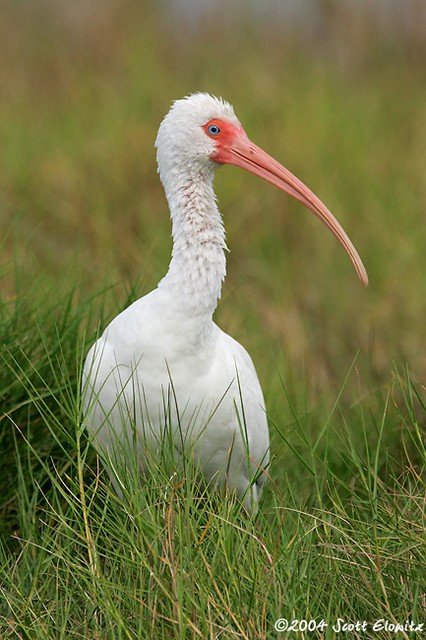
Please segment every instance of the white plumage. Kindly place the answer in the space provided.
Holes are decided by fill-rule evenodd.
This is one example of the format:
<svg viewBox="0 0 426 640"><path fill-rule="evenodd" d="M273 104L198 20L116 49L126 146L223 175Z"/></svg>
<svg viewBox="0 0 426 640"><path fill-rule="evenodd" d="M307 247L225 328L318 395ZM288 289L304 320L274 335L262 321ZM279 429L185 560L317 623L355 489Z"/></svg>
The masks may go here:
<svg viewBox="0 0 426 640"><path fill-rule="evenodd" d="M111 470L118 447L125 456L135 452L144 472L148 453L156 452L165 438L171 439L178 455L192 455L208 481L236 492L249 511L255 510L264 483L269 462L269 437L263 395L251 358L243 347L214 324L213 319L226 270L224 229L212 187L214 171L221 164L235 164L261 176L300 200L327 224L346 248L361 278L366 281L365 271L355 250L344 232L322 203L300 181L249 141L230 104L206 94L196 94L175 102L160 126L156 142L159 172L169 205L172 222L173 250L168 272L153 291L135 302L113 320L88 354L84 369L85 422L106 465ZM134 427L138 436L134 440Z"/></svg>

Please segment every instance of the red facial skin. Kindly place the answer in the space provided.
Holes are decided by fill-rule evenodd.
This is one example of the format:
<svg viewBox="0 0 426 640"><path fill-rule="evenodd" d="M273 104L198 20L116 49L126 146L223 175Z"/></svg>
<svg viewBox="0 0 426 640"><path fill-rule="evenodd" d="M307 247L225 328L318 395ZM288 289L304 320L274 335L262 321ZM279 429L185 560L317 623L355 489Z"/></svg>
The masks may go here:
<svg viewBox="0 0 426 640"><path fill-rule="evenodd" d="M211 159L220 164L232 164L232 155L227 152L227 148L231 147L237 138L248 138L242 126L238 127L226 121L219 119L213 119L205 124L203 128L207 136L214 140L217 144L216 150L212 154ZM218 127L220 131L218 134L214 135L209 132L209 127L213 125Z"/></svg>

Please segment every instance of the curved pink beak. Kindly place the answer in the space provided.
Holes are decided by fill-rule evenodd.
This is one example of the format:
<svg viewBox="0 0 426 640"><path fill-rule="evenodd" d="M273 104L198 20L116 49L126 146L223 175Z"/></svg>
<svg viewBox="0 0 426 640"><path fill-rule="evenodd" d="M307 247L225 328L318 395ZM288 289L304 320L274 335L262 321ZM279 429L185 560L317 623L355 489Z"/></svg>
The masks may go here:
<svg viewBox="0 0 426 640"><path fill-rule="evenodd" d="M339 241L349 256L362 283L366 286L368 282L368 275L359 255L348 236L338 221L323 203L307 186L288 170L249 139L242 128L235 135L222 142L218 148L214 158L218 163L235 165L248 171L266 180L302 203L326 225Z"/></svg>

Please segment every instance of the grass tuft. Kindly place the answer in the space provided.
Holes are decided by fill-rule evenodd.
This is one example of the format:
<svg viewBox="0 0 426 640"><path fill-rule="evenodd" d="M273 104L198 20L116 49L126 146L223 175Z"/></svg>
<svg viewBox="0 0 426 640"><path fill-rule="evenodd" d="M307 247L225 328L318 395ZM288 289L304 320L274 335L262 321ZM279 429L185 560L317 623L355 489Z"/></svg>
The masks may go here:
<svg viewBox="0 0 426 640"><path fill-rule="evenodd" d="M61 305L47 298L42 306L38 291L34 307L28 297L23 325L31 316L33 329L22 344L13 307L7 302L2 316L4 333L17 336L3 353L4 389L2 423L3 451L9 450L0 478L2 521L0 576L0 628L4 637L59 638L255 638L272 638L277 618L325 620L329 627L319 628L308 637L333 638L332 624L339 618L355 620L421 621L425 614L424 535L425 516L424 475L426 460L422 431L426 415L421 389L412 380L408 371L396 372L378 413L377 398L361 398L349 410L343 400L353 365L327 410L306 404L301 410L282 382L282 403L289 406L290 420L271 421L273 458L269 483L257 518L250 518L232 498L224 498L199 484L197 472L190 464L177 466L174 473L166 474L161 460L152 460L145 484L138 482L137 460L134 468L118 471L126 476L124 501L117 497L82 428L79 387L83 357L95 333L88 328L88 303L63 298Z"/></svg>

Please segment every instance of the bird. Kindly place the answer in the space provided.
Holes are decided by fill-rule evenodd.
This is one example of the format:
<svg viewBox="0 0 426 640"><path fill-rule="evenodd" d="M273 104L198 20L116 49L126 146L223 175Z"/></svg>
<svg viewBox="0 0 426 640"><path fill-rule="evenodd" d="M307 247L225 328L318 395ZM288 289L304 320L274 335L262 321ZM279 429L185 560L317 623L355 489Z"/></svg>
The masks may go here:
<svg viewBox="0 0 426 640"><path fill-rule="evenodd" d="M169 205L173 240L172 254L168 270L155 289L134 302L113 319L89 351L83 369L84 423L118 493L123 494L122 480L117 479L117 459L135 459L142 479L149 471L150 461L159 459L165 446L172 448L173 460L191 460L208 485L226 494L234 494L248 513L255 514L269 473L270 449L267 415L261 386L251 357L242 345L219 328L213 319L226 273L226 245L224 225L213 188L215 170L224 164L237 166L269 182L299 201L322 221L337 238L349 256L362 283L369 283L366 270L354 246L337 220L313 192L288 170L250 140L230 104L207 93L198 92L175 101L160 125L155 143L159 176Z"/></svg>

